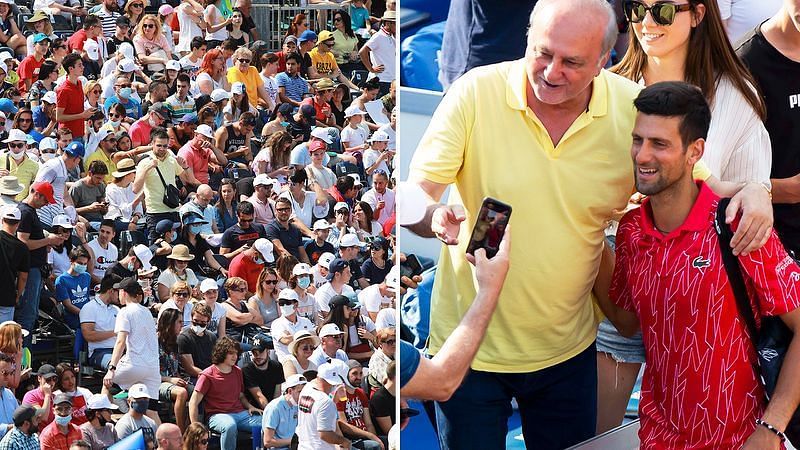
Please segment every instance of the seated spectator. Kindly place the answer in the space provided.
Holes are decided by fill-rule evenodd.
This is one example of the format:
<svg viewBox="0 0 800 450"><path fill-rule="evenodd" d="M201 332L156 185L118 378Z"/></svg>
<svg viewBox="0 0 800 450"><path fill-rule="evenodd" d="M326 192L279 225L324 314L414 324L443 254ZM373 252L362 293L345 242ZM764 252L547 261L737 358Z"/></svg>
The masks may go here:
<svg viewBox="0 0 800 450"><path fill-rule="evenodd" d="M153 103L148 110L147 114L135 121L131 126L128 132L131 138L133 147L145 146L151 143L151 134L154 128L163 127L169 119L169 110L165 104L160 103Z"/></svg>
<svg viewBox="0 0 800 450"><path fill-rule="evenodd" d="M254 320L254 316L247 306L245 299L247 295L247 283L244 279L237 277L230 277L225 282L224 286L228 299L221 304L226 308L226 326L225 324L226 335L238 343L244 343L257 333L259 329ZM249 351L249 343L244 346Z"/></svg>
<svg viewBox="0 0 800 450"><path fill-rule="evenodd" d="M161 377L161 382L159 390L159 401L168 404L172 402L176 423L181 430L185 430L187 425L187 405L190 392L192 388L180 374L178 357L177 338L183 327L183 313L176 309L169 308L164 310L162 306L158 320L159 362ZM184 287L177 287L188 294L186 284L182 283ZM175 286L179 286L182 284L177 282Z"/></svg>
<svg viewBox="0 0 800 450"><path fill-rule="evenodd" d="M369 245L370 257L364 260L361 266L361 271L367 281L371 285L383 282L394 266L391 260L388 259L389 253L389 241L382 237L376 237Z"/></svg>
<svg viewBox="0 0 800 450"><path fill-rule="evenodd" d="M200 423L191 423L184 434L183 443L183 449L194 450L200 450L207 449L210 438L210 434L208 428L204 425ZM182 3L182 5L187 5L187 3Z"/></svg>
<svg viewBox="0 0 800 450"><path fill-rule="evenodd" d="M389 180L388 172L376 172L372 176L372 189L368 190L362 197L362 201L369 203L372 208L377 221L383 226L395 210L395 192L388 188Z"/></svg>
<svg viewBox="0 0 800 450"><path fill-rule="evenodd" d="M72 406L71 423L77 426L79 426L87 422L86 413L86 408L87 402L92 393L85 387L78 386L76 372L71 363L61 362L56 367L56 371L57 375L54 396L61 394L66 394L71 400Z"/></svg>
<svg viewBox="0 0 800 450"><path fill-rule="evenodd" d="M194 137L197 124L197 113L190 113L185 115L184 115L178 123L172 127L168 128L168 131L170 139L170 149L176 152L190 141Z"/></svg>
<svg viewBox="0 0 800 450"><path fill-rule="evenodd" d="M340 389L346 374L342 372L338 365L328 363L320 367L316 378L307 384L302 390L298 401L299 407L297 432L300 444L298 448L303 450L322 449L332 449L334 445L338 445L342 448L351 448L351 442L338 431L337 421L339 416L334 402L331 397Z"/></svg>
<svg viewBox="0 0 800 450"><path fill-rule="evenodd" d="M316 265L323 253L335 253L336 251L333 245L327 241L332 226L326 219L320 219L314 222L313 230L314 234L313 239L305 244L305 251L309 258L311 265Z"/></svg>
<svg viewBox="0 0 800 450"><path fill-rule="evenodd" d="M13 429L13 413L20 404L14 395L13 388L8 384L13 380L15 373L14 367L15 363L14 358L4 353L0 353L0 406L0 436L0 440ZM281 374L282 380L282 371L279 364L274 362Z"/></svg>
<svg viewBox="0 0 800 450"><path fill-rule="evenodd" d="M225 255L228 259L232 259L241 252L246 250L260 238L266 238L266 234L262 226L254 222L254 215L255 213L253 204L247 201L242 201L237 206L237 224L229 228L223 233L220 246L220 254Z"/></svg>
<svg viewBox="0 0 800 450"><path fill-rule="evenodd" d="M371 206L368 203L361 201L355 203L353 210L353 225L356 230L356 235L360 241L368 241L373 239L376 237L381 237L383 233L382 226L375 220Z"/></svg>
<svg viewBox="0 0 800 450"><path fill-rule="evenodd" d="M311 285L311 267L305 263L297 263L292 269L291 276L288 282L288 288L294 290L298 297L298 314L309 319L312 322L316 321L318 314L315 297L309 291L309 289L314 289Z"/></svg>
<svg viewBox="0 0 800 450"><path fill-rule="evenodd" d="M181 450L181 445L183 441L183 438L181 430L177 425L170 423L164 423L160 425L156 431L156 440L157 450ZM170 5L161 5L165 7Z"/></svg>
<svg viewBox="0 0 800 450"><path fill-rule="evenodd" d="M258 280L259 276L266 264L274 262L273 243L264 238L260 238L255 241L253 248L248 248L232 259L229 268L229 274L233 277L239 277L243 279L247 282L247 289L248 297L252 296L258 290Z"/></svg>
<svg viewBox="0 0 800 450"><path fill-rule="evenodd" d="M295 334L302 330L306 330L312 332L315 330L313 323L306 318L298 315L297 310L298 301L297 294L291 290L282 290L279 295L278 299L278 303L281 313L281 317L273 321L271 328L271 334L277 358L282 361L290 355L288 347L294 340Z"/></svg>
<svg viewBox="0 0 800 450"><path fill-rule="evenodd" d="M308 263L309 259L302 244L302 234L299 228L291 222L292 206L291 201L285 197L281 197L276 200L275 204L276 218L266 228L267 239L271 240L275 248L276 252L280 255L290 254L301 262Z"/></svg>
<svg viewBox="0 0 800 450"><path fill-rule="evenodd" d="M189 261L194 260L194 255L190 254L187 246L183 244L173 246L171 254L167 256L168 262L168 266L161 274L158 279L158 296L162 301L166 301L170 295L170 290L176 282L184 280L193 290L199 285L199 281L193 270L188 267ZM190 297L192 292L189 292Z"/></svg>
<svg viewBox="0 0 800 450"><path fill-rule="evenodd" d="M279 195L290 200L292 207L292 223L299 228L304 235L312 238L316 235L311 229L315 217L327 217L329 212L329 206L325 192L318 184L314 183L310 185L310 190L305 190L305 186L308 179L307 173L303 170L297 170L289 177L289 189ZM312 260L310 253L308 258ZM317 262L314 258L312 263Z"/></svg>
<svg viewBox="0 0 800 450"><path fill-rule="evenodd" d="M335 359L339 360L347 364L348 358L346 353L342 349L343 346L342 341L345 333L339 329L337 325L333 323L328 323L319 328L319 336L321 344L314 349L310 359L316 366L320 366L325 363Z"/></svg>
<svg viewBox="0 0 800 450"><path fill-rule="evenodd" d="M226 90L231 88L227 78L226 58L220 49L215 48L208 50L204 57L196 79L197 89L200 95L211 95L214 90L219 89Z"/></svg>
<svg viewBox="0 0 800 450"><path fill-rule="evenodd" d="M330 311L322 326L329 323L338 325L339 329L345 332L343 343L343 348L350 359L355 359L366 365L373 353L375 338L374 334L376 330L373 322L367 317L361 316L359 311L360 305L344 295L336 295L330 301Z"/></svg>
<svg viewBox="0 0 800 450"><path fill-rule="evenodd" d="M362 314L367 315L374 323L380 310L391 307L396 294L394 284L399 283L399 267L389 272L383 281L377 284L372 284L367 287L358 293L359 302L362 306Z"/></svg>
<svg viewBox="0 0 800 450"><path fill-rule="evenodd" d="M0 442L0 449L6 450L40 449L40 444L38 434L41 424L42 411L38 410L30 405L22 404L13 411L13 427L6 434Z"/></svg>
<svg viewBox="0 0 800 450"><path fill-rule="evenodd" d="M367 378L371 390L370 394L381 387L386 375L387 366L395 359L396 343L396 332L393 327L380 329L376 333L376 340L378 347L372 356L369 361L369 374Z"/></svg>
<svg viewBox="0 0 800 450"><path fill-rule="evenodd" d="M194 137L178 150L178 156L182 157L186 162L195 178L200 182L205 184L209 183L210 179L211 168L210 164L214 164L220 167L224 167L229 163L225 153L216 147L213 140L214 134L210 126L204 124L198 126L194 132Z"/></svg>
<svg viewBox="0 0 800 450"><path fill-rule="evenodd" d="M286 131L296 140L305 141L309 141L312 131L312 127L315 123L316 109L311 105L305 104L300 106L295 114L289 116L288 123Z"/></svg>
<svg viewBox="0 0 800 450"><path fill-rule="evenodd" d="M309 184L315 183L321 190L327 190L334 187L337 179L335 174L331 169L324 165L324 159L327 154L327 145L324 141L316 140L309 143L308 147L311 157L311 161L309 165L305 166L305 169Z"/></svg>
<svg viewBox="0 0 800 450"><path fill-rule="evenodd" d="M265 410L262 422L263 438L263 444L265 448L288 449L291 444L297 425L298 403L300 393L307 381L303 375L293 375L281 384L281 395L270 401Z"/></svg>
<svg viewBox="0 0 800 450"><path fill-rule="evenodd" d="M214 257L214 250L208 242L206 238L210 239L214 235L203 233L202 229L207 225L208 222L194 212L190 212L184 218L184 226L179 237L177 239L182 243L188 247L190 254L199 255L196 259L189 261L189 268L198 273L209 275L208 269L217 272L224 276L228 277L228 269L224 268Z"/></svg>
<svg viewBox="0 0 800 450"><path fill-rule="evenodd" d="M199 408L202 401L204 408L204 414L210 428L220 433L220 446L224 449L232 449L236 447L237 431L251 432L254 427L261 427L261 409L251 404L244 395L244 385L242 372L236 365L239 355L239 345L233 340L227 337L223 337L218 340L212 351L212 365L201 373L189 404L189 411L191 422L200 422Z"/></svg>
<svg viewBox="0 0 800 450"><path fill-rule="evenodd" d="M368 140L369 147L364 151L363 163L368 182L371 184L372 175L380 171L388 174L390 171L389 167L393 165L394 151L388 149L389 136L385 132L378 130Z"/></svg>
<svg viewBox="0 0 800 450"><path fill-rule="evenodd" d="M386 376L381 387L375 392L370 399L369 407L378 436L386 436L396 420L395 416L396 400L394 393L395 391L395 362L393 361L386 366Z"/></svg>
<svg viewBox="0 0 800 450"><path fill-rule="evenodd" d="M282 360L283 374L286 379L293 375L299 374L309 376L317 370L318 366L310 359L314 350L320 343L320 339L311 331L307 330L300 330L295 333L292 341L288 346L288 356Z"/></svg>
<svg viewBox="0 0 800 450"><path fill-rule="evenodd" d="M280 104L275 113L273 119L266 123L262 129L261 133L262 139L268 140L272 135L280 131L287 131L288 121L293 112L293 106L288 103L280 103Z"/></svg>
<svg viewBox="0 0 800 450"><path fill-rule="evenodd" d="M225 335L226 316L226 311L224 307L217 303L219 296L219 287L215 279L207 278L201 282L199 289L202 297L198 303L205 303L211 312L210 320L207 325L207 331L221 337ZM184 327L192 326L191 311L190 314L184 316Z"/></svg>
<svg viewBox="0 0 800 450"><path fill-rule="evenodd" d="M316 112L315 118L316 120L316 126L323 127L335 127L336 123L329 103L332 99L334 88L334 82L329 78L320 78L315 84L314 96L303 99L301 105L307 104L313 106Z"/></svg>
<svg viewBox="0 0 800 450"><path fill-rule="evenodd" d="M195 101L189 94L190 85L191 81L188 74L183 73L179 73L176 79L177 90L175 94L165 99L165 102L170 114L171 121L173 125L177 125L185 115L195 112Z"/></svg>
<svg viewBox="0 0 800 450"><path fill-rule="evenodd" d="M330 128L324 128L318 127L311 130L308 142L303 138L303 134L296 130L297 135L292 134L288 128L289 123L287 120L287 130L295 141L301 141L292 150L290 154L290 165L297 171L302 170L307 166L311 164L312 160L310 149L310 145L316 141L322 141L325 145L325 149L334 142L329 131ZM330 163L330 158L326 152L323 156L322 164L326 165ZM303 181L305 185L309 185L307 176ZM347 156L339 154L340 159ZM288 117L293 118L294 116L290 114ZM357 161L353 157L352 162Z"/></svg>
<svg viewBox="0 0 800 450"><path fill-rule="evenodd" d="M228 104L223 109L224 123L226 126L240 120L240 117L243 112L249 112L257 115L258 110L250 104L244 84L241 82L236 82L231 85L231 98Z"/></svg>
<svg viewBox="0 0 800 450"><path fill-rule="evenodd" d="M103 219L100 224L97 237L88 243L94 258L92 275L92 284L98 284L103 278L110 267L118 261L118 248L111 242L115 235L115 222L110 219Z"/></svg>
<svg viewBox="0 0 800 450"><path fill-rule="evenodd" d="M355 233L349 233L340 237L339 242L339 251L338 256L347 262L349 266L351 275L350 282L350 286L354 289L364 289L369 286L361 271L360 266L358 263L358 258L362 248L363 244L359 239Z"/></svg>
<svg viewBox="0 0 800 450"><path fill-rule="evenodd" d="M381 440L371 419L368 396L360 387L363 379L362 365L357 361L350 360L345 363L347 374L344 380L344 390L346 394L344 397L336 397L335 401L339 415L339 426L344 436L353 441L353 448L359 448L376 450L382 447Z"/></svg>
<svg viewBox="0 0 800 450"><path fill-rule="evenodd" d="M42 430L39 437L43 449L65 450L69 450L70 444L74 441L82 438L82 433L79 427L71 422L73 409L72 400L68 395L62 393L54 395L54 402L55 419Z"/></svg>
<svg viewBox="0 0 800 450"><path fill-rule="evenodd" d="M300 71L302 63L302 56L298 53L295 52L287 54L285 58L286 69L275 76L278 86L278 97L281 103L286 103L295 107L299 107L305 93L309 92L309 88L308 84L301 76Z"/></svg>
<svg viewBox="0 0 800 450"><path fill-rule="evenodd" d="M232 55L234 63L233 67L229 68L227 72L227 81L232 84L238 82L243 83L251 106L255 108L258 107L271 111L275 106L272 102L264 87L264 83L260 76L256 67L251 65L253 56L251 51L245 47L239 47Z"/></svg>
<svg viewBox="0 0 800 450"><path fill-rule="evenodd" d="M70 266L68 271L58 276L55 281L56 295L56 300L64 306L64 320L71 329L76 330L79 328L80 324L79 314L82 307L89 302L89 292L91 281L91 276L87 272L88 268L91 263L91 257L87 251L82 247L75 247L69 253Z"/></svg>
<svg viewBox="0 0 800 450"><path fill-rule="evenodd" d="M264 409L270 401L280 395L280 387L284 380L283 370L279 363L269 358L269 351L272 346L272 338L260 332L253 339L251 351L252 359L246 363L242 370L247 399L255 406Z"/></svg>
<svg viewBox="0 0 800 450"><path fill-rule="evenodd" d="M137 27L133 41L137 56L140 62L145 65L146 69L151 72L163 71L167 62L171 60L172 54L172 47L162 32L162 25L160 20L156 15L150 14L146 14L142 18Z"/></svg>
<svg viewBox="0 0 800 450"><path fill-rule="evenodd" d="M255 223L265 227L271 223L276 218L274 202L271 197L274 193L274 187L278 181L271 178L263 174L255 177L252 183L255 193L246 200L254 205L254 214Z"/></svg>
<svg viewBox="0 0 800 450"><path fill-rule="evenodd" d="M30 186L34 181L39 170L39 164L27 156L27 140L24 132L17 129L12 129L8 132L8 136L2 142L8 146L8 151L0 157L0 171L4 171L13 176L17 177L18 181L22 186L23 190L17 193L14 199L18 202L24 200L28 194Z"/></svg>
<svg viewBox="0 0 800 450"><path fill-rule="evenodd" d="M118 406L110 402L107 396L103 394L92 394L87 401L86 414L87 422L80 426L82 434L82 439L86 441L92 450L102 449L113 445L118 439L111 417L111 411L119 410Z"/></svg>
<svg viewBox="0 0 800 450"><path fill-rule="evenodd" d="M154 255L149 248L141 243L129 249L127 255L108 270L123 279L136 276L139 269L143 269L148 270L152 268L151 261Z"/></svg>
<svg viewBox="0 0 800 450"><path fill-rule="evenodd" d="M158 316L159 320L162 315L169 310L175 310L177 311L181 321L181 329L183 326L183 319L185 312L191 311L191 306L187 307L188 300L192 296L190 286L184 281L179 280L172 284L170 291L170 295L168 299L162 302L160 307Z"/></svg>
<svg viewBox="0 0 800 450"><path fill-rule="evenodd" d="M331 308L329 304L335 296L355 296L355 292L349 284L351 277L350 265L344 259L336 258L329 263L327 278L328 282L324 284L316 291L315 296L318 311L324 313L328 313Z"/></svg>
<svg viewBox="0 0 800 450"><path fill-rule="evenodd" d="M270 327L273 321L281 316L278 306L279 289L277 289L278 277L276 271L269 267L264 267L259 274L255 289L255 294L248 299L248 307L254 315L254 323L260 326L266 327Z"/></svg>
<svg viewBox="0 0 800 450"><path fill-rule="evenodd" d="M87 153L93 145L95 147L84 161L84 166L89 168L92 174L100 175L100 171L105 170L105 175L101 180L104 182L103 189L115 179L111 174L117 170L116 161L122 160L123 154L117 154L117 137L112 123L106 123L99 128L97 132L92 134L87 145ZM113 112L118 108L120 109L123 107L115 105L109 114L119 115L120 111ZM95 186L91 181L88 186ZM102 164L104 169L98 165ZM94 211L87 211L90 213Z"/></svg>
<svg viewBox="0 0 800 450"><path fill-rule="evenodd" d="M223 233L236 224L238 219L236 214L238 203L235 180L226 178L222 180L219 190L220 198L214 207L215 213L215 223L219 231Z"/></svg>
<svg viewBox="0 0 800 450"><path fill-rule="evenodd" d="M334 79L354 90L359 89L342 72L332 51L335 41L333 33L327 30L321 30L318 36L318 45L308 53L311 63L308 69L308 76L310 80L323 78Z"/></svg>
<svg viewBox="0 0 800 450"><path fill-rule="evenodd" d="M102 108L108 113L114 104L121 104L125 109L126 113L126 117L134 121L139 119L142 115L142 110L141 103L138 99L133 97L132 83L129 75L122 74L116 77L114 83L110 85L112 88L111 92L104 92L105 101ZM122 60L117 67L117 71L124 73L132 73L134 69L135 63L131 60Z"/></svg>
<svg viewBox="0 0 800 450"><path fill-rule="evenodd" d="M191 318L191 325L183 329L178 336L177 341L178 352L183 373L190 377L190 382L195 382L200 373L211 365L211 350L217 340L217 335L209 330L212 314L208 306L203 302L198 302L192 307ZM224 311L224 306L220 305L215 308Z"/></svg>
<svg viewBox="0 0 800 450"><path fill-rule="evenodd" d="M256 175L263 174L278 180L281 184L285 184L289 175L291 174L289 163L290 153L294 143L292 137L282 129L273 133L269 137L265 137L262 130L262 138L266 140L261 150L254 159L251 168Z"/></svg>
<svg viewBox="0 0 800 450"><path fill-rule="evenodd" d="M131 386L128 391L128 400L129 410L116 423L114 427L117 435L120 440L141 429L143 431L145 442L155 442L155 431L157 428L157 423L145 414L149 411L149 406L151 398L154 394L149 393L148 388L143 384L139 383Z"/></svg>

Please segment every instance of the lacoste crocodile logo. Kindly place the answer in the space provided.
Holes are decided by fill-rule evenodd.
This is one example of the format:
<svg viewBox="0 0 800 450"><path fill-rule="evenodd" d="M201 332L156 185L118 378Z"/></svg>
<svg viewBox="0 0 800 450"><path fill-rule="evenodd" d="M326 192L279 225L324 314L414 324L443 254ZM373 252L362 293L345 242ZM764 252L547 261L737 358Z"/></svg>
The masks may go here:
<svg viewBox="0 0 800 450"><path fill-rule="evenodd" d="M692 262L692 267L699 269L702 269L710 266L710 260L708 259L703 259L703 257L701 256L697 256Z"/></svg>

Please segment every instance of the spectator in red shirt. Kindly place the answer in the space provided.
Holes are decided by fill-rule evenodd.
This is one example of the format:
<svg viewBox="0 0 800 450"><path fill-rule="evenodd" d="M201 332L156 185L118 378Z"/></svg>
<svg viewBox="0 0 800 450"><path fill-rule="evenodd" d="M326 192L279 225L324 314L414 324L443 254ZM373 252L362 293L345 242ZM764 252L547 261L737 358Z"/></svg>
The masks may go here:
<svg viewBox="0 0 800 450"><path fill-rule="evenodd" d="M51 41L49 37L43 33L38 33L33 37L34 47L34 52L23 59L20 64L18 70L19 79L25 82L19 85L20 93L23 97L28 92L32 84L38 80L39 72L46 55L49 49Z"/></svg>
<svg viewBox="0 0 800 450"><path fill-rule="evenodd" d="M225 336L217 340L213 348L211 356L212 365L201 372L189 404L189 412L191 423L199 423L199 405L203 402L205 413L209 428L220 433L220 448L225 449L236 449L237 431L251 432L253 427L261 428L262 411L248 402L244 393L244 385L242 371L236 365L240 351L239 344L229 337Z"/></svg>
<svg viewBox="0 0 800 450"><path fill-rule="evenodd" d="M314 96L304 99L300 105L307 104L314 106L316 113L316 125L323 127L334 127L342 129L336 125L336 121L334 117L329 103L332 99L335 86L334 82L329 78L321 78L315 85L315 91Z"/></svg>
<svg viewBox="0 0 800 450"><path fill-rule="evenodd" d="M60 127L67 127L72 133L73 139L82 142L85 132L84 121L93 115L98 111L98 108L94 107L88 109L84 107L84 95L82 86L79 76L83 75L84 69L80 54L72 53L64 57L62 65L67 73L66 79L60 87L56 89L57 101L56 119Z"/></svg>
<svg viewBox="0 0 800 450"><path fill-rule="evenodd" d="M150 144L151 140L151 132L153 128L160 127L170 118L169 111L165 103L157 102L150 106L147 114L139 119L130 126L129 132L132 142L133 148Z"/></svg>
<svg viewBox="0 0 800 450"><path fill-rule="evenodd" d="M83 27L67 39L68 49L71 51L84 52L84 44L87 39L91 39L97 42L101 41L98 39L102 34L102 19L98 16L92 14L87 16L83 20Z"/></svg>
<svg viewBox="0 0 800 450"><path fill-rule="evenodd" d="M235 256L229 266L229 277L240 277L247 281L248 289L248 297L255 294L258 284L258 278L266 263L270 263L274 262L273 245L268 239L260 238L255 241L253 246Z"/></svg>
<svg viewBox="0 0 800 450"><path fill-rule="evenodd" d="M639 433L642 448L696 448L781 449L780 436L769 428L784 430L800 400L800 390L791 388L800 367L798 353L787 352L774 394L766 406L763 387L753 372L756 354L741 316L723 263L715 223L719 199L704 182L693 180L692 169L703 155L712 113L701 90L684 82L660 82L643 89L633 103L638 111L633 131L632 156L637 191L648 196L639 209L628 212L620 221L616 241L616 266L610 279L613 256L606 246L595 288L602 309L622 335L630 336L641 328L646 351L640 408L641 427ZM778 316L796 336L800 330L800 268L786 252L774 231L762 248L737 257L755 317ZM736 230L739 220L730 225Z"/></svg>
<svg viewBox="0 0 800 450"><path fill-rule="evenodd" d="M45 427L40 434L40 444L43 449L62 450L69 450L71 443L82 438L82 432L79 427L71 422L73 409L71 397L63 393L55 395L54 400L55 420Z"/></svg>
<svg viewBox="0 0 800 450"><path fill-rule="evenodd" d="M194 132L194 138L188 142L178 151L178 155L184 159L197 180L204 184L209 183L209 162L212 162L220 166L225 167L228 161L224 153L213 145L214 134L210 126L204 124L198 126Z"/></svg>
<svg viewBox="0 0 800 450"><path fill-rule="evenodd" d="M347 370L347 378L344 384L346 396L336 396L335 400L337 409L339 413L339 419L338 423L343 435L355 443L361 441L358 448L373 449L381 448L381 441L372 422L369 410L369 399L361 387L363 379L363 370L360 362L350 359L343 371ZM343 361L332 359L331 363L344 365Z"/></svg>

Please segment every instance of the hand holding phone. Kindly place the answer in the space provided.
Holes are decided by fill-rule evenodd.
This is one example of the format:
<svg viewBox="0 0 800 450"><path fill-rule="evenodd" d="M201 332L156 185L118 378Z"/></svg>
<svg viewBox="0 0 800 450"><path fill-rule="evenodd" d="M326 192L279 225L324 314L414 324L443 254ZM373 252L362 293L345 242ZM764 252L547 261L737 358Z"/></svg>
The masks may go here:
<svg viewBox="0 0 800 450"><path fill-rule="evenodd" d="M509 221L512 210L511 206L493 198L487 196L484 200L479 212L466 253L473 255L478 248L483 248L486 252L486 257L490 259L498 252L500 245L502 239Z"/></svg>
<svg viewBox="0 0 800 450"><path fill-rule="evenodd" d="M418 275L422 274L423 268L416 255L410 254L405 256L405 258L400 264L401 285L404 289L410 287L403 281L403 277L406 277L410 279Z"/></svg>

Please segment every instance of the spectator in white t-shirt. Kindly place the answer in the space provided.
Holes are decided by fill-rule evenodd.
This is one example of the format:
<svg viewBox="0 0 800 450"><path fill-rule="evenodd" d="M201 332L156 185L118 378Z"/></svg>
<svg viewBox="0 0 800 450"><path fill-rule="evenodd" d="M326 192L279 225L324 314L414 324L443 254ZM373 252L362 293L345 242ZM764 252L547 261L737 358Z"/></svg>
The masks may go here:
<svg viewBox="0 0 800 450"><path fill-rule="evenodd" d="M338 365L327 363L319 367L317 378L307 384L301 392L298 404L298 424L296 432L299 439L298 450L335 450L337 444L341 448L351 448L351 442L342 435L337 429L338 412L335 404L331 398L331 394L340 389L347 374L342 372Z"/></svg>
<svg viewBox="0 0 800 450"><path fill-rule="evenodd" d="M389 179L388 173L376 172L372 178L372 189L368 190L362 197L362 201L368 202L373 209L373 217L382 225L390 218L395 209L395 194L393 190L388 189Z"/></svg>
<svg viewBox="0 0 800 450"><path fill-rule="evenodd" d="M297 315L298 295L292 290L285 290L277 301L281 312L281 317L273 321L271 325L271 334L273 341L277 358L280 361L289 356L288 346L294 339L294 335L297 331L304 330L315 331L313 323L306 318Z"/></svg>
<svg viewBox="0 0 800 450"><path fill-rule="evenodd" d="M105 369L110 361L114 345L116 341L116 334L114 330L119 309L118 292L112 287L122 279L115 274L109 273L100 281L99 292L89 302L82 307L79 316L81 333L84 340L88 342L89 363L94 367L101 369Z"/></svg>
<svg viewBox="0 0 800 450"><path fill-rule="evenodd" d="M106 271L112 267L118 260L118 248L110 241L114 238L115 232L115 221L111 219L104 219L101 223L97 237L88 243L89 246L92 250L95 259L94 266L91 276L93 284L99 283L105 275Z"/></svg>
<svg viewBox="0 0 800 450"><path fill-rule="evenodd" d="M333 359L338 359L346 363L349 359L346 352L342 348L343 344L342 340L344 334L335 323L327 323L321 327L319 334L320 344L313 352L309 359L318 367Z"/></svg>

